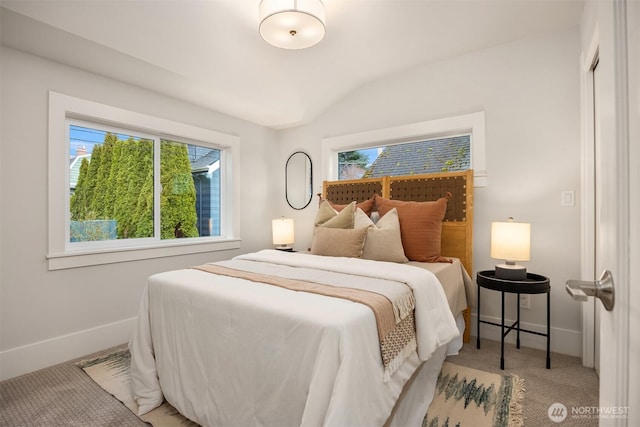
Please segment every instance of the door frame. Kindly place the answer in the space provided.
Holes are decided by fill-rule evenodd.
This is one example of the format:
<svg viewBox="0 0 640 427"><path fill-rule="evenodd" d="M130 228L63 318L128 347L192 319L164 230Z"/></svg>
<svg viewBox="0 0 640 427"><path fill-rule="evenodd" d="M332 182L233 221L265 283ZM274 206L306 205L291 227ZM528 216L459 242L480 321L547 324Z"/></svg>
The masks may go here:
<svg viewBox="0 0 640 427"><path fill-rule="evenodd" d="M609 322L613 328L608 330L614 337L613 341L614 349L604 349L612 352L614 366L605 371L602 364L608 361L601 356L600 404L629 408L630 334L630 230L630 183L629 96L628 63L629 51L627 43L627 0L614 0L610 7L607 3L599 5L603 12L600 19L611 19L612 32L606 40L601 38L601 45L611 50L606 55L612 62L611 75L602 78L613 78L614 116L609 124L614 135L612 144L614 167L615 186L614 193L602 197L614 203L616 208L614 235L617 256L613 263L617 308L610 312L610 317L603 310L603 333L607 333L606 327ZM600 425L628 426L629 418L600 421ZM615 394L610 397L609 392Z"/></svg>
<svg viewBox="0 0 640 427"><path fill-rule="evenodd" d="M596 26L591 36L588 48L581 55L580 63L581 89L581 114L582 118L581 157L581 241L581 280L594 280L595 262L595 190L594 117L593 77L592 68L598 56L599 42L599 36L598 27ZM590 297L586 303L581 305L582 309L582 362L585 367L595 368L595 298Z"/></svg>
<svg viewBox="0 0 640 427"><path fill-rule="evenodd" d="M628 66L629 80L628 84L629 100L629 132L630 150L629 156L631 164L636 166L630 169L630 218L632 219L630 229L630 260L637 260L630 265L630 277L636 281L629 289L629 305L635 309L630 312L629 325L640 325L640 282L640 266L637 261L640 257L640 226L636 220L640 214L640 171L636 165L640 164L640 148L638 142L640 138L640 2L635 1L628 4L627 15L628 51ZM628 402L635 402L634 407L629 407L628 424L640 422L640 409L637 404L640 400L640 351L640 339L630 340L629 347L629 379Z"/></svg>
<svg viewBox="0 0 640 427"><path fill-rule="evenodd" d="M632 50L636 48L637 35L627 31L638 28L636 5L630 4L631 15L627 15L627 0L602 1L588 2L591 14L585 13L581 27L583 32L581 65L583 134L582 147L584 198L582 206L583 222L582 260L583 264L581 273L587 278L593 275L593 270L586 272L590 265L595 265L595 256L591 259L590 246L595 236L595 227L590 228L589 221L593 214L588 211L594 202L603 203L604 224L609 227L606 235L599 233L600 239L605 235L607 242L598 243L613 248L597 263L606 262L596 268L606 267L614 273L616 306L612 312L603 312L601 337L606 337L609 344L601 349L600 406L626 407L629 412L626 418L600 419L600 425L626 426L638 421L638 408L629 406L629 396L638 396L638 386L628 379L638 373L633 356L637 356L637 346L630 347L630 323L632 303L630 297L638 294L631 292L631 277L637 277L637 266L633 266L632 274L631 256L638 253L637 225L631 224L632 208L635 215L638 211L637 197L630 190L637 185L637 172L630 167L632 153L637 157L637 151L631 147L630 134L637 131L637 124L630 120L630 113L634 113L632 88L637 89L637 75L629 76L629 68L637 70L638 60ZM593 136L593 126L588 126L588 78L595 52L599 55L600 63L599 74L603 89L601 96L605 110L600 115L601 132L606 140L601 142L607 147L602 156L608 158L606 171L602 169L597 172L604 180L602 201L595 201L589 187L594 180L593 169L590 165L589 142ZM591 322L585 326L585 347L589 352ZM589 319L590 309L583 310L583 319ZM594 256L598 246L594 245Z"/></svg>

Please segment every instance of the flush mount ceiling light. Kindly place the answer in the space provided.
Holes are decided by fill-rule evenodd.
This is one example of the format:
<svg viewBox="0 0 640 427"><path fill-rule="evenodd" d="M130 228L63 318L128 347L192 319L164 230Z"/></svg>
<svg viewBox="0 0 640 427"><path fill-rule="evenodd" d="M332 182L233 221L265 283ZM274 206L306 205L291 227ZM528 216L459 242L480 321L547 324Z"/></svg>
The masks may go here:
<svg viewBox="0 0 640 427"><path fill-rule="evenodd" d="M265 41L274 46L286 49L302 49L315 45L325 36L325 14L324 5L321 0L261 0L259 7L260 24L259 31Z"/></svg>

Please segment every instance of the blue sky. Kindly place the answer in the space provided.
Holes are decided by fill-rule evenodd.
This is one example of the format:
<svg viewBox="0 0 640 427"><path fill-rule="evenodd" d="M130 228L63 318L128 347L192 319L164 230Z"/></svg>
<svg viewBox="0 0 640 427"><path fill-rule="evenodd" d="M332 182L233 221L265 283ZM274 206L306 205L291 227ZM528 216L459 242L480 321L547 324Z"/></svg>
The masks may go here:
<svg viewBox="0 0 640 427"><path fill-rule="evenodd" d="M92 153L93 147L97 144L102 144L104 141L104 136L106 132L94 129L85 128L71 124L69 136L70 143L70 156L76 156L78 146L85 146L88 153Z"/></svg>
<svg viewBox="0 0 640 427"><path fill-rule="evenodd" d="M103 144L105 136L107 132L101 130L83 127L75 125L70 125L69 134L70 156L76 156L77 150L79 146L84 146L88 153L92 153L94 146L98 144ZM132 136L124 134L117 134L119 140L125 140L129 139ZM138 139L138 136L133 138Z"/></svg>
<svg viewBox="0 0 640 427"><path fill-rule="evenodd" d="M378 155L378 148L372 148L368 149L356 150L357 151L365 154L368 156L368 160L367 167L371 165L376 159Z"/></svg>

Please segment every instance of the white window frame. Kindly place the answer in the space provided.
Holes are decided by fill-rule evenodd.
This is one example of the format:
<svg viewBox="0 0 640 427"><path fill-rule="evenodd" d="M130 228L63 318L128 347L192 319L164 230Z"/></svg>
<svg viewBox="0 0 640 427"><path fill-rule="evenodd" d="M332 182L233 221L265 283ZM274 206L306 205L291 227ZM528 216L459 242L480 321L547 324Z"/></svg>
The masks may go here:
<svg viewBox="0 0 640 427"><path fill-rule="evenodd" d="M469 133L471 141L471 166L474 172L474 187L482 187L487 186L488 177L486 166L485 141L485 112L477 112L468 114L375 130L321 139L323 180L338 180L338 152L352 151L389 145L454 136Z"/></svg>
<svg viewBox="0 0 640 427"><path fill-rule="evenodd" d="M235 136L90 101L54 92L49 92L49 139L48 176L49 216L48 229L49 237L48 258L49 270L70 268L222 250L240 248L240 224L235 213L239 212L239 199L233 195L238 194L239 180L236 164L239 151L239 139ZM104 125L111 128L121 128L126 133L135 132L134 136L169 139L220 149L222 169L221 180L221 225L220 236L162 240L153 238L145 239L128 239L99 242L84 242L78 245L69 243L69 162L68 119ZM154 163L159 165L159 150L154 150ZM159 175L155 187L159 192Z"/></svg>

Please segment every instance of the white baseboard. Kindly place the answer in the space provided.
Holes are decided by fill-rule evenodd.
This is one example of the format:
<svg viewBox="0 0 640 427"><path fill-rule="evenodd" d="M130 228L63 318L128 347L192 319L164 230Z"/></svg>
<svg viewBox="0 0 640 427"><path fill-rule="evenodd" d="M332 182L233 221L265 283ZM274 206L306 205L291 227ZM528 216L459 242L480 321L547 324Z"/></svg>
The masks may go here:
<svg viewBox="0 0 640 427"><path fill-rule="evenodd" d="M136 317L120 321L34 343L0 352L0 380L4 380L64 362L114 346L128 342L136 321Z"/></svg>
<svg viewBox="0 0 640 427"><path fill-rule="evenodd" d="M559 353L578 357L582 357L582 332L552 327L551 328L551 351ZM521 346L539 349L546 350L546 337L533 334L520 333L520 342ZM499 327L486 324L481 324L481 338L500 341L501 332ZM543 325L521 322L521 328L541 333L546 333L546 325ZM471 320L471 326L472 344L477 336L477 317L476 313L472 313ZM516 335L515 331L507 335L504 342L516 344ZM497 323L501 322L500 318L482 315L481 320ZM505 319L505 325L512 325L516 319Z"/></svg>

